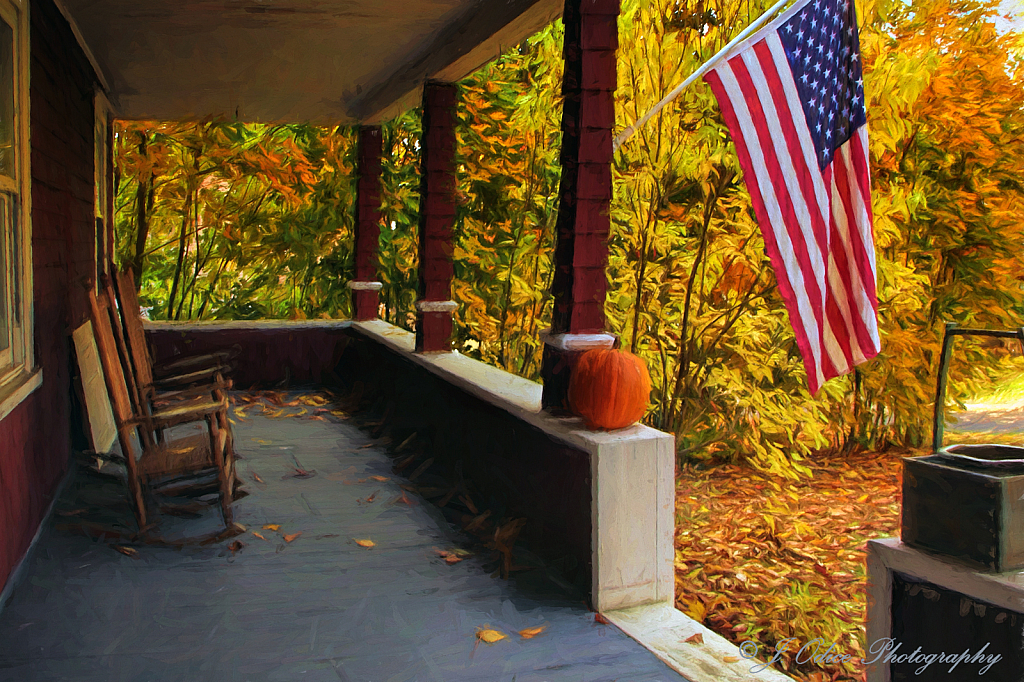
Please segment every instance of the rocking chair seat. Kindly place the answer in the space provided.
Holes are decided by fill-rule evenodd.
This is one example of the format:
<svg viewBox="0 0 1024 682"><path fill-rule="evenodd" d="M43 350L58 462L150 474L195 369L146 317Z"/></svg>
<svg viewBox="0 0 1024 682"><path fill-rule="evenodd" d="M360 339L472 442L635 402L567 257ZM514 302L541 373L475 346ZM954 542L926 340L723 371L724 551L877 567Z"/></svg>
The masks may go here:
<svg viewBox="0 0 1024 682"><path fill-rule="evenodd" d="M216 465L209 446L209 438L206 432L155 445L147 450L137 464L140 476L147 481L155 479L194 473L209 469L215 469Z"/></svg>

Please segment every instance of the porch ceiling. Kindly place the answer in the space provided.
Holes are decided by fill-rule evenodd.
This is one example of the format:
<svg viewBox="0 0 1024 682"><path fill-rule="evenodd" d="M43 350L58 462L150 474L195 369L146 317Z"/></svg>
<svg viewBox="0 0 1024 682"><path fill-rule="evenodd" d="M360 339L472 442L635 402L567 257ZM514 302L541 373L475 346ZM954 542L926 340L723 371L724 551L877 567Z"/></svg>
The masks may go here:
<svg viewBox="0 0 1024 682"><path fill-rule="evenodd" d="M379 123L418 103L420 87L425 79L457 80L561 15L561 0L232 0L62 0L63 9L76 26L110 89L109 96L120 118L177 120L222 115L247 121L279 122L308 120L325 123Z"/></svg>

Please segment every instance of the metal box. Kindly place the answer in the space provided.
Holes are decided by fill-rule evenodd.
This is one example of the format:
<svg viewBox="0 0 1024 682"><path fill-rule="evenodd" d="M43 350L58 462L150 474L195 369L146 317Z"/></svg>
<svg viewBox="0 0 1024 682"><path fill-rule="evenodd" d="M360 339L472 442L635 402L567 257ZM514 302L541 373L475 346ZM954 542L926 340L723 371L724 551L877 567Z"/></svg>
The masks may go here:
<svg viewBox="0 0 1024 682"><path fill-rule="evenodd" d="M901 539L907 545L951 557L969 565L996 572L1003 572L1024 568L1024 447L999 445L955 445L941 449L933 455L904 459Z"/></svg>

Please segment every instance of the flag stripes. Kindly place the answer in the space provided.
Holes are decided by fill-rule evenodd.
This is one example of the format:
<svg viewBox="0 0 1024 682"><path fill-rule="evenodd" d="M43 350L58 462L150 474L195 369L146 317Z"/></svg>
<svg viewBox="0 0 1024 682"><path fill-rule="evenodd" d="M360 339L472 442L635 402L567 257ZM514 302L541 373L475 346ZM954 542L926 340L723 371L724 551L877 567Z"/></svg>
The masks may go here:
<svg viewBox="0 0 1024 682"><path fill-rule="evenodd" d="M791 32L805 24L811 2L805 2L787 11L705 75L733 137L753 205L806 368L810 390L815 394L825 380L844 374L879 352L874 254L866 125L858 125L843 141L836 134L836 146L821 148L824 139L843 131L843 119L833 122L843 104L841 76L846 76L847 100L851 97L850 83L855 70L837 67L831 108L817 105L826 103L826 82L821 86L822 98L809 103L818 125L811 127L791 63L794 50L791 42L789 55L780 34L787 21ZM821 72L821 64L811 62L802 78L805 84L814 70ZM850 127L858 122L848 103L844 111ZM828 46L827 9L820 43ZM835 25L839 23L838 2L830 3L836 7ZM816 147L813 130L820 133Z"/></svg>

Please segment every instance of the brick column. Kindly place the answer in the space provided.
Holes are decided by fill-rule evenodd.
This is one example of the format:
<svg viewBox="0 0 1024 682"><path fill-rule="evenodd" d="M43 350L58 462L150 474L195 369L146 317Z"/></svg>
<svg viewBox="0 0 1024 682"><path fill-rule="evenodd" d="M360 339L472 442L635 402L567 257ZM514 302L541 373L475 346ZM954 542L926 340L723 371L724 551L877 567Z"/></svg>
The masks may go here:
<svg viewBox="0 0 1024 682"><path fill-rule="evenodd" d="M381 159L382 145L381 128L377 126L359 126L357 157L357 190L355 232L355 278L348 285L352 291L354 320L372 320L378 317L379 291L383 285L377 279L378 254L381 214Z"/></svg>
<svg viewBox="0 0 1024 682"><path fill-rule="evenodd" d="M423 98L421 153L421 183L419 237L419 299L417 303L416 352L443 352L451 350L452 316L456 304L449 300L453 274L452 253L452 235L455 217L455 190L456 186L455 155L456 86L451 83L429 81L424 85Z"/></svg>
<svg viewBox="0 0 1024 682"><path fill-rule="evenodd" d="M551 330L545 335L542 372L544 380L543 406L555 412L566 409L565 399L574 358L586 349L613 346L616 338L605 332L604 306L606 289L607 242L610 229L612 135L616 79L617 18L619 13L619 0L566 0L563 19L565 27L561 165L553 287L554 306Z"/></svg>

